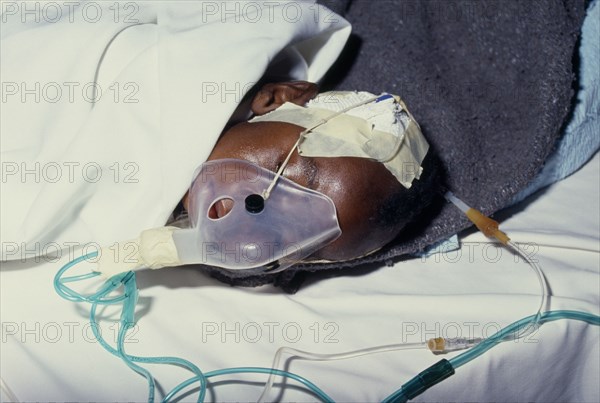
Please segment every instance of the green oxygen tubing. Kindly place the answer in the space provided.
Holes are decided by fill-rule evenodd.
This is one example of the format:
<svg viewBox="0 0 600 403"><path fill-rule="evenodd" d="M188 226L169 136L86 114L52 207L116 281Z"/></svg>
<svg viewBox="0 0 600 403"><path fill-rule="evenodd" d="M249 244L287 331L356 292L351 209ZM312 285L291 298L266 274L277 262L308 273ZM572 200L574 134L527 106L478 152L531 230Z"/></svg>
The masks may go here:
<svg viewBox="0 0 600 403"><path fill-rule="evenodd" d="M182 382L165 395L163 402L173 401L180 394L192 385L199 384L198 402L204 402L207 389L207 379L214 377L231 374L246 373L272 374L289 378L302 384L323 401L329 402L333 401L328 395L310 381L298 375L285 371L270 368L248 367L230 368L204 373L194 364L184 359L176 357L142 357L125 354L124 343L127 333L135 324L134 313L138 295L135 273L131 271L113 276L104 283L96 293L87 296L82 295L65 284L85 280L99 276L99 272L91 272L87 274L63 277L67 271L82 262L96 257L99 252L92 252L75 259L63 266L56 274L54 280L54 288L61 297L73 302L86 302L92 304L90 312L90 324L94 336L105 350L118 357L132 370L145 377L148 383L148 402L154 402L156 383L150 372L138 364L168 364L178 366L189 370L194 376ZM119 333L117 339L117 348L110 346L100 333L96 313L98 305L116 305L122 304ZM116 292L120 294L114 296L108 296Z"/></svg>

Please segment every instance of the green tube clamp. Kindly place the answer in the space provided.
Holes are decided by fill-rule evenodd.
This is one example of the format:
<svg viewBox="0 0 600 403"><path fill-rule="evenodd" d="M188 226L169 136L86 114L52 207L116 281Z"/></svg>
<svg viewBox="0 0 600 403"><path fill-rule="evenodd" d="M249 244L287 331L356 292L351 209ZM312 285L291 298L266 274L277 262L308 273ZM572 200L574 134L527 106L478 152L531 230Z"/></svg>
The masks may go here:
<svg viewBox="0 0 600 403"><path fill-rule="evenodd" d="M402 390L407 398L410 400L419 395L429 388L454 374L455 372L453 367L448 360L443 359L420 373L402 386Z"/></svg>

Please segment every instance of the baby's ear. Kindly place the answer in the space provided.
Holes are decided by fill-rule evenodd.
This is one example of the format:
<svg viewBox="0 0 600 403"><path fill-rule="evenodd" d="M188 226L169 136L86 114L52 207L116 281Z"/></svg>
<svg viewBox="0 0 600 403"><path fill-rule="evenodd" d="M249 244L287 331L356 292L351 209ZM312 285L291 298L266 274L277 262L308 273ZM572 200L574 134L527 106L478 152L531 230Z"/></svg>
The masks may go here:
<svg viewBox="0 0 600 403"><path fill-rule="evenodd" d="M274 110L286 102L290 102L302 106L318 94L318 87L316 84L304 81L292 81L290 82L270 83L263 86L256 95L253 100L251 106L252 112L256 115L262 115Z"/></svg>

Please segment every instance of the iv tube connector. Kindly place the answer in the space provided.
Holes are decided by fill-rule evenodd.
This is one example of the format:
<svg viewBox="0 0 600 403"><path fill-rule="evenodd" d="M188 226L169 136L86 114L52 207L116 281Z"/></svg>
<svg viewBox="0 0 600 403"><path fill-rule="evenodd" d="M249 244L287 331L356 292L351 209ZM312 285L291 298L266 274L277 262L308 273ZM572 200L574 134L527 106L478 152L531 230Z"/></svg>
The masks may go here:
<svg viewBox="0 0 600 403"><path fill-rule="evenodd" d="M451 193L449 191L443 196L449 201L462 211L463 211L469 220L483 233L488 237L498 239L502 244L507 245L510 239L503 231L499 230L499 224L494 220L486 216L479 211L467 205Z"/></svg>
<svg viewBox="0 0 600 403"><path fill-rule="evenodd" d="M493 237L497 239L503 244L506 245L510 239L503 231L499 230L499 224L494 220L484 215L479 211L475 209L471 208L464 214L475 224L476 227L488 237L492 238Z"/></svg>
<svg viewBox="0 0 600 403"><path fill-rule="evenodd" d="M439 337L437 338L433 338L428 340L427 345L430 350L435 354L444 354L449 352L461 350L470 348L480 343L484 338L466 338L462 337L458 338L447 338Z"/></svg>

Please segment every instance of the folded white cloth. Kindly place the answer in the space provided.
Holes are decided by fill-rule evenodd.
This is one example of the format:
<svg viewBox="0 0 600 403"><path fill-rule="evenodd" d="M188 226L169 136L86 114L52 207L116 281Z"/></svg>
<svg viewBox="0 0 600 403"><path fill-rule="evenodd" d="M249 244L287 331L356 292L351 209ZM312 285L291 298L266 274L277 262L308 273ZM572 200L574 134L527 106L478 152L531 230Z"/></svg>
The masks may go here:
<svg viewBox="0 0 600 403"><path fill-rule="evenodd" d="M2 175L1 218L2 260L22 259L82 246L98 246L137 236L144 229L163 225L188 187L195 168L203 162L244 95L263 75L268 67L279 60L290 78L318 81L337 57L350 33L350 26L345 20L311 1L275 2L224 2L200 1L131 3L98 2L54 3L52 11L41 2L32 6L15 2L3 6L1 59L3 104L1 122Z"/></svg>

